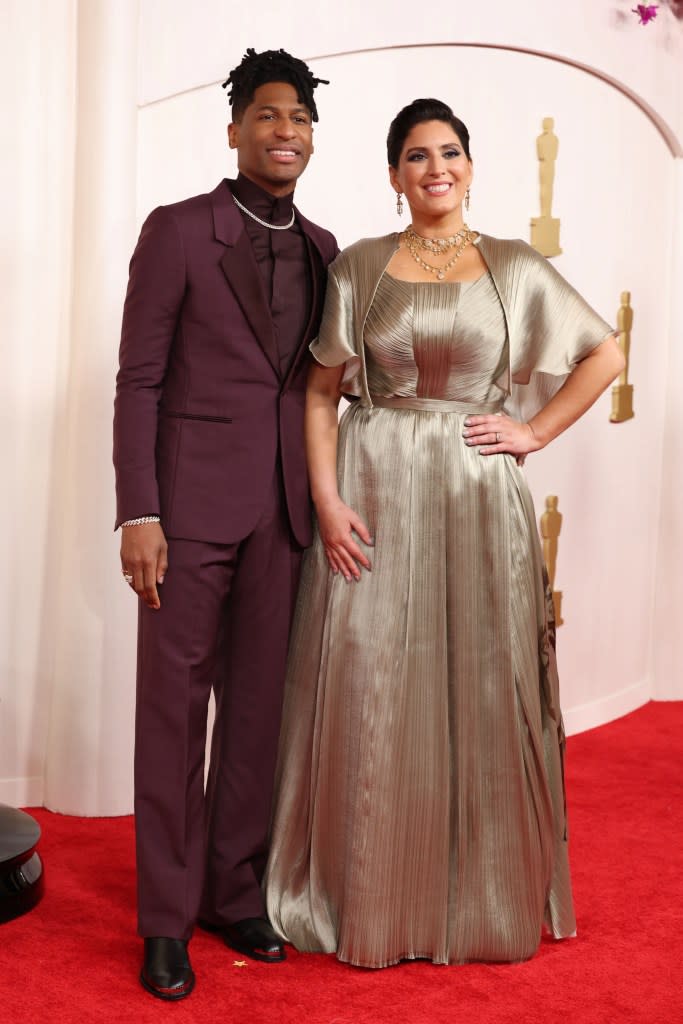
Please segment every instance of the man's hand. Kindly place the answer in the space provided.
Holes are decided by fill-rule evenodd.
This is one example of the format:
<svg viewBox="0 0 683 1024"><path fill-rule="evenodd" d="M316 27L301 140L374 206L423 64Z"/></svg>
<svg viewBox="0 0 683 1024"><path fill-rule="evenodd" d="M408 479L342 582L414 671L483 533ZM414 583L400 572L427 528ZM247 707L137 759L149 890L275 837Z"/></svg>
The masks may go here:
<svg viewBox="0 0 683 1024"><path fill-rule="evenodd" d="M149 608L160 609L160 601L156 585L162 583L168 567L167 551L168 547L160 522L122 526L121 553L121 563L124 574L132 575L131 586Z"/></svg>

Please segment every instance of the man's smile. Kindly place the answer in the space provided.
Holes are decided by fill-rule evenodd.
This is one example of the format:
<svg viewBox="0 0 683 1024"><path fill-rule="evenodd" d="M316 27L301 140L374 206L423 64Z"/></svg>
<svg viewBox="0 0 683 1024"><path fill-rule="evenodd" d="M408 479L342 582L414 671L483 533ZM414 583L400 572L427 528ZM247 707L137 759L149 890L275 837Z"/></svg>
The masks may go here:
<svg viewBox="0 0 683 1024"><path fill-rule="evenodd" d="M292 147L278 147L276 148L271 148L267 151L271 157L278 162L285 163L289 163L300 157L300 152L296 149Z"/></svg>

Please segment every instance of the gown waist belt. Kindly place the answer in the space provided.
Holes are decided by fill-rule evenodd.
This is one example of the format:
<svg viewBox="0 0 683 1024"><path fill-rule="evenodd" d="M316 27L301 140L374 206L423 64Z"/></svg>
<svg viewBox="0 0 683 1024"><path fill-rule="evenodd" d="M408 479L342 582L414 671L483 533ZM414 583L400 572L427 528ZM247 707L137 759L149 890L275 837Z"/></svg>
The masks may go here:
<svg viewBox="0 0 683 1024"><path fill-rule="evenodd" d="M501 412L504 400L483 402L464 402L415 397L383 397L370 395L374 407L396 409L405 409L419 411L446 413L457 413L465 415L482 415Z"/></svg>

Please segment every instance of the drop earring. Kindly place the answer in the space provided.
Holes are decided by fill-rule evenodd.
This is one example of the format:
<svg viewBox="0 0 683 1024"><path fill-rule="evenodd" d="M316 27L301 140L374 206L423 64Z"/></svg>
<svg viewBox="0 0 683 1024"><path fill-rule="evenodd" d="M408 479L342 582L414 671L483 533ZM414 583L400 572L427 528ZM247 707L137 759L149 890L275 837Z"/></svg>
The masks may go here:
<svg viewBox="0 0 683 1024"><path fill-rule="evenodd" d="M470 188L468 187L464 198L464 202L465 210L468 211L470 207Z"/></svg>
<svg viewBox="0 0 683 1024"><path fill-rule="evenodd" d="M404 207L402 200L402 193L398 192L396 199L396 211L398 216L402 216Z"/></svg>

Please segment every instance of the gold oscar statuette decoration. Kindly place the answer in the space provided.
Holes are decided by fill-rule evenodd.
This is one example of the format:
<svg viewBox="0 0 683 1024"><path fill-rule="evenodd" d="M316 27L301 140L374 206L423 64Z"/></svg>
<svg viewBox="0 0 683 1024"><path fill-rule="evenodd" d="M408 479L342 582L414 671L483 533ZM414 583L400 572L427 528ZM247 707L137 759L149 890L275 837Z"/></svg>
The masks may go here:
<svg viewBox="0 0 683 1024"><path fill-rule="evenodd" d="M628 378L631 332L633 321L633 310L630 304L631 293L625 290L621 295L621 304L617 314L618 343L625 360L625 366L616 383L612 388L612 409L609 422L616 423L624 422L634 417L633 404L633 385L628 384Z"/></svg>
<svg viewBox="0 0 683 1024"><path fill-rule="evenodd" d="M555 624L559 627L564 621L561 614L562 592L554 589L558 547L558 541L562 524L562 515L558 509L558 496L551 495L546 497L545 509L540 518L540 530L542 541L543 556L547 571L551 590L555 615Z"/></svg>
<svg viewBox="0 0 683 1024"><path fill-rule="evenodd" d="M541 216L531 218L531 246L546 257L552 257L563 253L560 244L560 219L552 217L552 205L556 163L559 147L559 140L553 131L554 119L546 116L542 122L543 133L537 137L536 146L539 166L540 206Z"/></svg>

